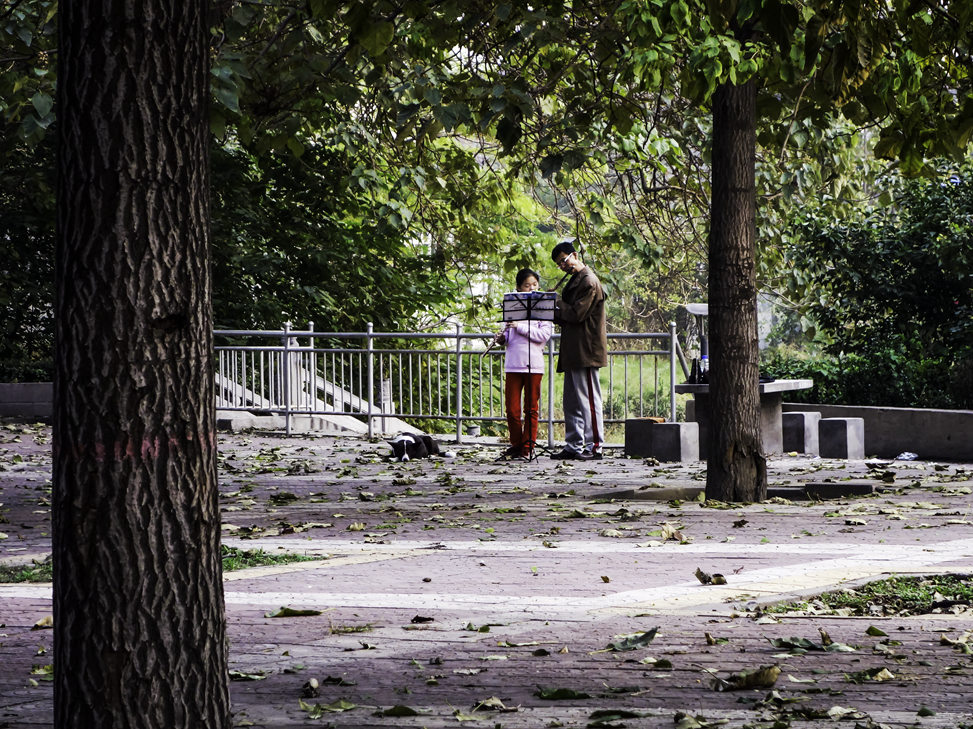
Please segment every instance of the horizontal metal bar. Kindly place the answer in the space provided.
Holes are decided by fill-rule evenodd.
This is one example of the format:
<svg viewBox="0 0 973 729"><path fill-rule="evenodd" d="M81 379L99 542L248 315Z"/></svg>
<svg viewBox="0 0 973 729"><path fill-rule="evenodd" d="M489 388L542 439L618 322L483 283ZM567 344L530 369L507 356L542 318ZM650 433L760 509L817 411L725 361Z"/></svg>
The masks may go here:
<svg viewBox="0 0 973 729"><path fill-rule="evenodd" d="M454 423L458 441L467 422L505 423L503 352L477 348L495 333L463 332L458 326L454 332L343 332L240 330L216 330L215 336L243 338L249 343L216 345L217 409L228 411L275 413L285 415L289 427L293 415L352 415L368 423L370 432L373 424L387 418L415 418ZM645 390L642 375L645 358L653 358L649 365L657 370L659 358L668 359L673 351L669 333L609 333L610 345L640 341L648 343L665 342L670 349L609 349L607 389L605 393L605 423L622 423L630 412L657 411L661 400L671 401L674 395L665 392L658 379ZM552 439L553 427L563 423L563 417L555 417L552 376L542 418ZM413 349L375 346L376 342L392 340L405 343L432 340L444 343L441 348ZM560 336L555 334L545 353L548 371L553 374ZM252 343L259 339L269 340L263 347Z"/></svg>

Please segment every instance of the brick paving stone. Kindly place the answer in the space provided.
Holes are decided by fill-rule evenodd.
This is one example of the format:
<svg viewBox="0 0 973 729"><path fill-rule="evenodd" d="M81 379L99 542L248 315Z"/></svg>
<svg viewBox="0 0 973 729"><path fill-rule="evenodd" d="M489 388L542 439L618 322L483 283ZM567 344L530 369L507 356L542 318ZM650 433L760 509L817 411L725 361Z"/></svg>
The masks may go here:
<svg viewBox="0 0 973 729"><path fill-rule="evenodd" d="M613 452L603 461L572 465L543 458L530 464L496 463L499 445L482 441L456 448L458 457L397 464L386 461L387 446L358 439L221 434L220 480L224 542L230 546L312 554L320 560L225 574L231 670L263 679L231 681L236 726L286 727L599 726L673 727L678 712L689 712L704 726L770 727L776 719L795 728L834 724L822 714L838 706L863 712L842 726L972 727L973 658L940 641L973 629L972 614L858 618L801 614L758 619L761 606L898 573L973 572L970 508L973 467L964 464L840 461L783 456L769 460L770 483L776 486L848 482L882 484L878 494L821 501L770 500L759 505L727 505L614 497L667 489L698 490L705 482L704 464L658 466ZM50 610L50 586L0 584L0 727L50 727L52 686L31 676L32 667L49 663L51 632L30 628ZM50 432L43 426L0 431L1 560L10 563L41 559L50 552ZM714 691L714 678L768 664L782 669L773 690ZM769 639L799 638L820 642L821 631L857 650L791 655L772 646ZM606 649L618 637L657 628L656 639L642 648L621 652ZM266 617L280 605L317 608L321 615L293 618ZM538 695L538 686L587 694L554 701ZM702 585L695 569L726 575L727 585ZM885 681L860 681L861 671L885 667L892 675ZM302 687L312 677L321 683L318 697L302 698ZM473 710L491 696L501 701L506 711ZM870 624L881 628L889 638L867 635ZM395 706L411 708L416 716L396 716ZM633 714L611 719L609 709ZM936 714L917 717L922 706Z"/></svg>

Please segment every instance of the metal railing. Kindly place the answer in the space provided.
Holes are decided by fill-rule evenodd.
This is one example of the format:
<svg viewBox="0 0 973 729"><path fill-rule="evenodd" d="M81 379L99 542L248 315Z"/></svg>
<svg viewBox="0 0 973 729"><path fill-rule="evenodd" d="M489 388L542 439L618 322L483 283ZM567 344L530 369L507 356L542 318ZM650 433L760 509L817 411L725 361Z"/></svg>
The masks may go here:
<svg viewBox="0 0 973 729"><path fill-rule="evenodd" d="M503 350L485 351L484 345L493 337L493 333L467 333L459 326L447 333L375 332L370 323L365 332L315 332L311 323L307 330L257 331L216 330L217 409L284 415L288 434L293 416L349 415L365 421L370 438L378 425L383 433L396 431L396 418L445 420L455 424L456 443L462 442L464 428L474 429L489 421L505 421L503 391ZM600 370L606 424L619 423L630 417L660 416L675 422L676 339L674 322L667 333L609 334L609 366ZM547 396L541 404L540 421L547 426L548 445L554 446L554 424L563 425L559 402L555 402L555 366L560 336L555 334L547 345Z"/></svg>

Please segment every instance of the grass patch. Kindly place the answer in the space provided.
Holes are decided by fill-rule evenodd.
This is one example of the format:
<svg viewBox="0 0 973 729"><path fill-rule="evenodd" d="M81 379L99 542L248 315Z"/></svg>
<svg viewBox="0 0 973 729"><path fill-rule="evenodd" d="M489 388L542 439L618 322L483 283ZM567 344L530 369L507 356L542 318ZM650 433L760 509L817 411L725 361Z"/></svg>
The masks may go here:
<svg viewBox="0 0 973 729"><path fill-rule="evenodd" d="M272 554L260 549L245 550L224 545L221 548L223 571L227 572L263 566L273 566L294 563L320 560L320 557L286 553Z"/></svg>
<svg viewBox="0 0 973 729"><path fill-rule="evenodd" d="M30 564L12 566L4 565L0 565L0 583L43 583L52 581L52 565L50 561L40 562L34 562Z"/></svg>
<svg viewBox="0 0 973 729"><path fill-rule="evenodd" d="M293 563L319 560L321 557L285 553L271 554L260 549L244 550L233 547L221 546L223 571L227 572L245 569L253 567L283 565ZM52 582L52 561L47 561L15 566L0 565L0 583L41 583Z"/></svg>
<svg viewBox="0 0 973 729"><path fill-rule="evenodd" d="M364 633L371 632L375 627L370 623L358 625L336 625L332 622L329 627L330 632L332 635Z"/></svg>
<svg viewBox="0 0 973 729"><path fill-rule="evenodd" d="M768 608L766 612L774 613L793 612L831 613L855 616L903 616L929 614L936 612L950 613L967 611L973 609L973 576L962 574L945 574L925 576L893 577L838 591L825 593L805 601L779 604Z"/></svg>

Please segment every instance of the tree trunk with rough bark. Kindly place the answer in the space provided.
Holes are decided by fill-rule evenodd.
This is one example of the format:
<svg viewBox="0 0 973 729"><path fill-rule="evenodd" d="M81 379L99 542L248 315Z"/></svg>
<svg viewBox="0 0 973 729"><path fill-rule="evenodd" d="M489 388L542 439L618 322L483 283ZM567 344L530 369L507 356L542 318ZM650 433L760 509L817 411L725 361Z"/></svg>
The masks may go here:
<svg viewBox="0 0 973 729"><path fill-rule="evenodd" d="M758 341L756 304L755 157L756 121L756 84L752 81L740 86L725 84L718 88L713 100L712 190L708 285L709 303L711 431L709 437L706 492L707 498L730 502L763 501L767 488L766 461L762 451L760 426Z"/></svg>
<svg viewBox="0 0 973 729"><path fill-rule="evenodd" d="M211 291L208 258L208 39L205 3L139 2L75 0L59 6L57 253L56 257L56 348L53 511L55 727L228 728L227 643L221 574L212 347Z"/></svg>

